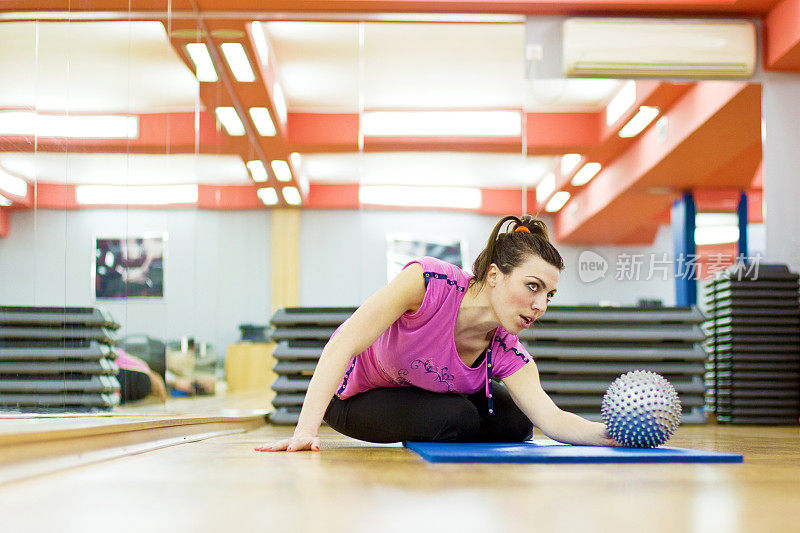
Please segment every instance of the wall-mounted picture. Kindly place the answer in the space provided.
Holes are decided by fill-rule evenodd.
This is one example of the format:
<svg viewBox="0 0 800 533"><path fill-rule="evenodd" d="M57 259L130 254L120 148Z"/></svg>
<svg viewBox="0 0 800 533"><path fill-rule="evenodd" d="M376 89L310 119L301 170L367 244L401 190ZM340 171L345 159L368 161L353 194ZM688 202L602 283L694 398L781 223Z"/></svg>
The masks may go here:
<svg viewBox="0 0 800 533"><path fill-rule="evenodd" d="M95 249L94 281L95 299L135 298L164 298L164 259L167 234L122 238L96 238Z"/></svg>
<svg viewBox="0 0 800 533"><path fill-rule="evenodd" d="M387 234L387 279L390 283L410 260L426 256L434 257L463 268L464 258L466 254L466 246L461 239L451 238L440 238L418 237L401 234Z"/></svg>

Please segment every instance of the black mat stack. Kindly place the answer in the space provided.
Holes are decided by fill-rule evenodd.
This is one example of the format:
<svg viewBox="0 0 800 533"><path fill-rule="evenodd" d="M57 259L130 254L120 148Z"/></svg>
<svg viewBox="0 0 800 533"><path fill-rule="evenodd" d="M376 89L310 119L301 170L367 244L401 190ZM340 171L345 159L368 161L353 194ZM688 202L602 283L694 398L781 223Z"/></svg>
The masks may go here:
<svg viewBox="0 0 800 533"><path fill-rule="evenodd" d="M640 308L562 307L552 306L540 321L520 337L536 360L545 389L560 407L598 421L603 394L612 381L622 373L637 369L653 370L665 376L678 390L684 408L683 423L703 422L704 387L703 380L705 353L702 346L705 337L700 326L705 317L695 308L644 309ZM271 321L271 340L276 342L274 371L279 375L271 388L277 393L272 403L275 409L270 418L274 424L296 424L310 379L322 350L334 331L354 312L355 308L285 308L277 311Z"/></svg>
<svg viewBox="0 0 800 533"><path fill-rule="evenodd" d="M273 353L276 363L273 369L278 376L271 388L277 393L272 403L275 409L269 416L272 424L296 425L311 377L324 347L338 326L353 314L356 308L289 308L279 309L269 322L273 328L269 338L278 344Z"/></svg>
<svg viewBox="0 0 800 533"><path fill-rule="evenodd" d="M797 424L800 416L800 308L798 274L790 272L786 265L768 264L740 264L721 272L706 285L706 303L710 317L705 327L709 335L706 347L708 354L706 380L708 390L707 401L715 413L718 422L745 424Z"/></svg>
<svg viewBox="0 0 800 533"><path fill-rule="evenodd" d="M534 358L538 367L543 388L560 408L599 422L603 395L610 384L622 374L634 370L649 370L663 375L677 390L682 404L682 423L705 423L704 404L705 387L703 382L705 353L703 349L704 334L701 325L705 317L697 308L648 308L632 307L552 306L534 325L520 334L520 339Z"/></svg>
<svg viewBox="0 0 800 533"><path fill-rule="evenodd" d="M15 412L80 412L106 410L118 404L120 386L115 376L118 372L111 346L117 343L113 332L120 327L110 316L95 308L66 307L7 307L0 307L0 410Z"/></svg>

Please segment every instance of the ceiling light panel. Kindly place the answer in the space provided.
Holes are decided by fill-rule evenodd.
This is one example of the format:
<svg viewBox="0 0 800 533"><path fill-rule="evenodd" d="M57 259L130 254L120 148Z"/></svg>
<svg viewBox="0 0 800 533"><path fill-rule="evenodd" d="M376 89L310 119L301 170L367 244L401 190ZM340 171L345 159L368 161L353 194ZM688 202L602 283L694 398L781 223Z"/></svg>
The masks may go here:
<svg viewBox="0 0 800 533"><path fill-rule="evenodd" d="M580 154L570 153L572 154L565 154L561 157L560 164L560 172L561 176L566 176L570 175L577 166L582 160L582 155Z"/></svg>
<svg viewBox="0 0 800 533"><path fill-rule="evenodd" d="M624 127L618 133L619 137L624 138L634 137L640 133L659 115L660 111L658 107L650 106L640 106L638 111Z"/></svg>
<svg viewBox="0 0 800 533"><path fill-rule="evenodd" d="M139 129L139 122L138 117L114 115L49 115L26 111L1 111L0 116L0 135L12 135L65 138L138 139Z"/></svg>
<svg viewBox="0 0 800 533"><path fill-rule="evenodd" d="M0 167L0 190L4 192L15 196L22 197L27 196L27 191L28 185L25 180L7 173Z"/></svg>
<svg viewBox="0 0 800 533"><path fill-rule="evenodd" d="M237 81L242 82L254 82L256 78L246 52L242 44L238 43L222 43L221 48L232 73Z"/></svg>
<svg viewBox="0 0 800 533"><path fill-rule="evenodd" d="M286 161L280 160L273 160L270 164L273 171L275 175L277 180L283 182L289 182L292 178L292 174L289 166Z"/></svg>
<svg viewBox="0 0 800 533"><path fill-rule="evenodd" d="M262 188L257 190L257 195L264 205L276 205L278 202L278 198L277 193L275 189L271 187L267 188Z"/></svg>
<svg viewBox="0 0 800 533"><path fill-rule="evenodd" d="M243 136L245 133L245 128L236 111L233 107L217 107L215 110L215 114L220 122L226 130L229 135L234 136Z"/></svg>
<svg viewBox="0 0 800 533"><path fill-rule="evenodd" d="M272 136L276 135L276 128L267 108L263 107L253 107L249 109L249 113L257 130L261 136Z"/></svg>
<svg viewBox="0 0 800 533"><path fill-rule="evenodd" d="M622 88L611 100L606 108L606 122L608 126L614 125L636 101L636 84L634 80L629 80L624 84Z"/></svg>
<svg viewBox="0 0 800 533"><path fill-rule="evenodd" d="M581 186L587 184L601 169L601 164L596 162L586 163L575 175L570 182L573 186Z"/></svg>
<svg viewBox="0 0 800 533"><path fill-rule="evenodd" d="M555 175L552 173L547 173L544 177L539 184L536 189L536 194L537 202L540 204L546 200L552 193L555 189Z"/></svg>
<svg viewBox="0 0 800 533"><path fill-rule="evenodd" d="M553 196L548 202L545 207L545 211L551 213L558 212L566 203L570 198L570 194L565 191L559 191L553 195Z"/></svg>
<svg viewBox="0 0 800 533"><path fill-rule="evenodd" d="M361 124L365 136L519 136L521 132L521 112L505 110L501 111L381 111L364 112Z"/></svg>
<svg viewBox="0 0 800 533"><path fill-rule="evenodd" d="M218 81L218 76L207 47L204 43L188 43L185 47L187 52L195 67L197 80L201 82L214 82Z"/></svg>
<svg viewBox="0 0 800 533"><path fill-rule="evenodd" d="M290 205L301 205L301 197L299 192L297 188L291 186L289 187L285 187L282 189L282 193L286 202Z"/></svg>
<svg viewBox="0 0 800 533"><path fill-rule="evenodd" d="M359 191L359 202L363 204L414 207L439 207L446 208L479 209L482 204L482 195L480 189L464 187L418 187L396 186L360 186Z"/></svg>
<svg viewBox="0 0 800 533"><path fill-rule="evenodd" d="M253 181L258 182L264 182L268 181L268 174L266 169L262 161L258 160L252 160L245 163L250 172Z"/></svg>
<svg viewBox="0 0 800 533"><path fill-rule="evenodd" d="M254 21L251 25L251 31L256 52L261 65L265 68L267 68L269 64L269 46L266 35L264 25L259 21Z"/></svg>
<svg viewBox="0 0 800 533"><path fill-rule="evenodd" d="M76 187L75 193L77 203L85 205L160 205L189 204L198 203L198 185L134 186L117 186L81 185Z"/></svg>
<svg viewBox="0 0 800 533"><path fill-rule="evenodd" d="M2 195L0 195L0 206L6 206L4 207L11 206L12 204L12 202Z"/></svg>

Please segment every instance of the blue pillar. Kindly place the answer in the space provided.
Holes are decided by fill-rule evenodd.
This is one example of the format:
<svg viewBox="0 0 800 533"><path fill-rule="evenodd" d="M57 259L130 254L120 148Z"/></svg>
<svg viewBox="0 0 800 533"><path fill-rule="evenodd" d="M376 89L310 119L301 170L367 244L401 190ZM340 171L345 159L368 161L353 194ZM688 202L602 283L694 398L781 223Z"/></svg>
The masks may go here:
<svg viewBox="0 0 800 533"><path fill-rule="evenodd" d="M684 193L680 198L674 202L671 213L671 223L673 232L676 299L676 305L681 307L695 305L697 301L696 279L698 274L696 261L695 232L695 206L692 193Z"/></svg>
<svg viewBox="0 0 800 533"><path fill-rule="evenodd" d="M739 236L738 245L738 255L746 260L748 253L747 228L748 218L747 195L743 191L740 196L737 209Z"/></svg>

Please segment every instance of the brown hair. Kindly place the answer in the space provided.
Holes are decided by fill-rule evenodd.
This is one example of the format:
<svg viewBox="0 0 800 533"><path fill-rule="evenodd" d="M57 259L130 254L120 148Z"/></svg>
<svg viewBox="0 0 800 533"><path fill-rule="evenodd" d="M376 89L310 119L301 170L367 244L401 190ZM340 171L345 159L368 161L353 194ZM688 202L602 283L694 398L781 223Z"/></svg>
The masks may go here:
<svg viewBox="0 0 800 533"><path fill-rule="evenodd" d="M538 256L560 270L564 269L563 261L559 253L549 240L546 223L529 215L524 215L520 218L512 215L503 218L497 223L489 238L486 246L476 259L473 265L474 278L473 282L477 284L485 283L490 265L494 262L503 274L507 275L524 261L530 255ZM511 220L511 223L505 232L500 232L502 226ZM526 228L529 232L521 230L516 232L517 228Z"/></svg>

